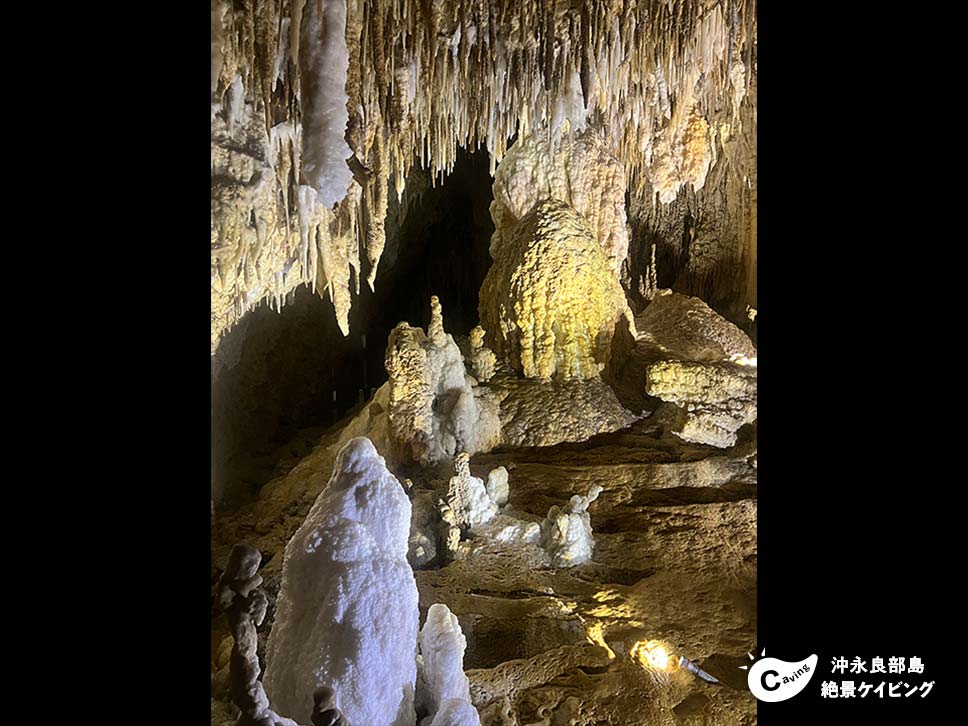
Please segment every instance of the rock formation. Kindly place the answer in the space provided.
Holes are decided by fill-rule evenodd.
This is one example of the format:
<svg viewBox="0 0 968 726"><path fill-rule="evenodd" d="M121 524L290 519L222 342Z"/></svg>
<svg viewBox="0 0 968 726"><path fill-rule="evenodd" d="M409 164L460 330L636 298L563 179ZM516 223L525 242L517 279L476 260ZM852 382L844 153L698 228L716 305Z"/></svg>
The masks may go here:
<svg viewBox="0 0 968 726"><path fill-rule="evenodd" d="M466 372L460 351L452 336L444 332L441 305L435 296L431 300L431 320L427 333L402 322L391 331L386 354L386 368L389 378L389 397L387 409L392 436L414 461L424 465L432 465L451 458L460 451L474 453L490 450L500 442L500 424L497 404L486 390L474 387Z"/></svg>
<svg viewBox="0 0 968 726"><path fill-rule="evenodd" d="M503 466L499 466L488 473L486 485L486 492L488 496L498 507L502 507L508 503L509 491L508 481L509 475L507 469Z"/></svg>
<svg viewBox="0 0 968 726"><path fill-rule="evenodd" d="M241 712L237 726L298 726L295 721L279 716L271 710L263 685L259 680L260 670L257 652L258 642L257 627L261 625L266 614L268 602L266 595L259 587L263 579L258 573L262 554L256 549L247 545L237 544L232 550L225 570L218 583L218 597L220 606L227 614L234 641L230 657L231 694Z"/></svg>
<svg viewBox="0 0 968 726"><path fill-rule="evenodd" d="M316 688L326 686L336 691L339 707L349 724L415 725L414 698L418 617L416 584L406 559L412 507L400 483L388 470L368 438L351 439L339 453L330 480L287 545L275 620L267 645L265 687L272 701L304 722L308 722Z"/></svg>
<svg viewBox="0 0 968 726"><path fill-rule="evenodd" d="M756 360L756 349L749 337L735 325L717 313L698 297L684 295L666 290L656 296L636 320L640 340L649 347L656 349L656 356L697 362L716 363L727 361L748 363Z"/></svg>
<svg viewBox="0 0 968 726"><path fill-rule="evenodd" d="M591 559L594 543L589 515L587 511L589 504L596 499L603 489L597 485L592 487L587 495L573 495L567 508L562 509L553 505L541 527L541 540L555 567L571 567L583 564Z"/></svg>
<svg viewBox="0 0 968 726"><path fill-rule="evenodd" d="M322 3L267 1L257 7L213 0L211 50L213 151L243 148L259 162L213 197L212 350L227 328L263 299L281 306L294 286L307 285L332 299L343 333L347 334L350 293L364 276L373 287L383 248L390 186L401 194L410 169L417 163L439 180L453 170L458 148L486 147L493 171L505 157L521 155L520 173L510 175L500 204L517 219L529 210L518 204L530 194L519 181L575 206L587 219L617 272L625 257L629 234L613 222L625 213L618 189L626 189L645 226L657 228L656 218L688 188L705 194L718 165L742 214L730 214L731 224L744 225L755 202L756 13L750 1L606 4L583 0L564 6L545 0L495 7L477 0L441 0L429 11L418 1L344 0ZM755 270L755 223L752 234L731 235L729 260ZM223 126L233 130L248 123L252 130L244 145L218 138ZM661 229L663 248L672 251L680 241ZM258 201L235 204L227 199L237 191ZM526 155L546 158L533 175ZM357 241L362 240L369 271L363 272ZM222 182L222 164L214 164L213 187ZM518 135L520 149L508 151L507 140ZM683 210L672 215L681 235ZM265 187L255 195L241 187Z"/></svg>
<svg viewBox="0 0 968 726"><path fill-rule="evenodd" d="M548 381L496 376L492 385L502 394L500 407L502 442L505 446L550 446L564 442L581 442L599 434L624 429L636 420L636 416L622 406L612 389L600 379Z"/></svg>
<svg viewBox="0 0 968 726"><path fill-rule="evenodd" d="M435 717L427 726L480 726L481 722L478 712L468 700L458 699L452 699L442 703Z"/></svg>
<svg viewBox="0 0 968 726"><path fill-rule="evenodd" d="M444 604L434 604L429 609L426 622L420 633L420 649L423 665L424 700L429 710L429 715L424 722L431 726L479 726L481 720L470 702L469 682L463 670L463 660L466 642L456 616Z"/></svg>
<svg viewBox="0 0 968 726"><path fill-rule="evenodd" d="M336 706L336 695L332 688L324 686L317 689L314 694L313 711L311 715L311 721L314 726L348 726Z"/></svg>
<svg viewBox="0 0 968 726"><path fill-rule="evenodd" d="M488 382L493 376L495 371L496 359L495 353L484 345L485 330L479 325L472 329L469 335L469 344L471 351L471 368L476 379L480 382Z"/></svg>
<svg viewBox="0 0 968 726"><path fill-rule="evenodd" d="M498 510L498 506L489 495L484 483L480 478L471 476L469 468L469 457L465 451L456 456L454 461L455 475L449 481L447 504L456 513L458 521L463 528L472 530L494 519Z"/></svg>
<svg viewBox="0 0 968 726"><path fill-rule="evenodd" d="M656 296L637 321L640 340L647 363L645 393L678 406L670 430L685 441L724 448L735 445L737 430L757 419L756 391L757 351L748 336L697 298L664 291Z"/></svg>
<svg viewBox="0 0 968 726"><path fill-rule="evenodd" d="M212 563L228 618L213 617L212 726L231 726L233 696L249 726L296 726L269 707L312 726L418 726L490 726L756 722L756 705L736 667L756 637L756 346L719 312L755 332L757 12L751 0L604 1L594 0L358 0L211 2L211 340L214 376L251 365L279 376L238 377L246 412L266 410L247 396L287 398L277 383L302 361L318 387L271 412L300 432L290 440L238 445L253 461L233 460L233 481L246 496L213 500ZM294 317L301 286L330 301L317 313L332 315L345 339L325 355L276 355L251 343L302 337L295 326L275 340L250 312L260 304ZM635 662L633 642L661 641L731 687L715 689L683 672L658 684ZM433 290L448 304L448 329L436 296L426 330L411 326L410 300L426 300ZM384 346L387 381L374 391L373 357ZM265 681L260 684L257 628L267 631ZM233 408L212 408L234 422ZM254 549L229 551L243 539Z"/></svg>
<svg viewBox="0 0 968 726"><path fill-rule="evenodd" d="M439 514L435 504L432 491L421 491L415 493L412 500L412 517L408 550L408 559L413 567L420 567L430 562L436 557L439 525Z"/></svg>
<svg viewBox="0 0 968 726"><path fill-rule="evenodd" d="M751 423L757 419L756 390L756 368L730 364L710 364L675 361L661 361L650 366L647 370L645 388L647 393L680 406L680 414L672 430L685 441L706 444L722 448L732 446L736 441L736 433L743 425Z"/></svg>
<svg viewBox="0 0 968 726"><path fill-rule="evenodd" d="M656 136L650 173L651 182L659 197L661 203L668 204L675 200L683 186L688 184L695 192L703 188L712 160L712 150L709 138L709 125L697 108L692 90L699 82L698 73L692 77L692 83L687 85L689 95L680 99L666 125Z"/></svg>
<svg viewBox="0 0 968 726"><path fill-rule="evenodd" d="M565 202L583 217L600 247L604 250L610 267L617 278L628 253L629 238L625 207L626 185L624 167L610 152L603 138L591 130L582 133L564 137L556 144L541 135L532 135L520 139L511 147L498 166L493 185L494 200L489 207L495 228L490 247L492 258L497 258L503 245L509 240L517 223L540 202L551 199Z"/></svg>
<svg viewBox="0 0 968 726"><path fill-rule="evenodd" d="M548 200L538 204L515 225L512 232L494 252L495 258L480 290L480 315L496 352L526 377L543 379L592 379L599 375L611 356L612 340L618 327L631 325L631 316L624 293L603 249L581 215L566 203Z"/></svg>

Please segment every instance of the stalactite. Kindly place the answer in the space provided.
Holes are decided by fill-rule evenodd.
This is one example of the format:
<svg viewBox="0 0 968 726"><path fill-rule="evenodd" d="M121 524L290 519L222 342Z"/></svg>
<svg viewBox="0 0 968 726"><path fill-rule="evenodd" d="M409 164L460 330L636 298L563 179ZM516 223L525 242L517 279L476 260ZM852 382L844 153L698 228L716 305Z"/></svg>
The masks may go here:
<svg viewBox="0 0 968 726"><path fill-rule="evenodd" d="M741 132L740 121L755 74L755 8L751 0L640 0L636 3L599 0L439 0L429 3L418 0L247 0L238 4L213 1L212 75L214 103L228 94L229 117L241 116L240 87L245 109L260 116L267 137L282 123L299 143L286 143L287 160L270 166L275 176L272 218L282 225L282 233L266 228L242 234L249 221L227 222L213 218L213 226L256 241L258 256L248 251L238 257L286 258L299 247L299 264L289 267L288 277L332 296L343 330L352 285L359 287L359 250L352 245L361 242L369 264L366 283L374 287L384 243L384 224L390 178L399 195L412 164L419 160L437 184L453 169L459 148L487 147L492 174L514 136L541 133L551 142L586 128L595 129L622 164L631 196L668 205L685 189L701 189L711 169L727 160L739 178L748 179L756 156L739 152L726 159L728 140ZM213 308L239 311L213 320L213 343L238 316L268 295L285 298L277 283L248 287L236 284L223 254L218 264L212 264L222 282L213 286ZM300 184L312 187L335 219L303 230L306 208ZM276 270L261 270L258 264L248 270L259 280L274 278Z"/></svg>

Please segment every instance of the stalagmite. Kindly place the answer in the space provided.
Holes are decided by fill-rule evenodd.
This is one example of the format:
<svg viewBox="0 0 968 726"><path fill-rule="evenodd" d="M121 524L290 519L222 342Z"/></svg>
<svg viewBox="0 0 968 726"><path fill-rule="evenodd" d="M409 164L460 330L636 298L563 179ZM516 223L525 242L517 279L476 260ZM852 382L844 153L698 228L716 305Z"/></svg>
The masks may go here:
<svg viewBox="0 0 968 726"><path fill-rule="evenodd" d="M498 506L488 493L483 480L470 474L469 465L469 457L466 452L461 452L454 459L455 475L450 479L447 503L456 514L461 525L472 530L494 519L498 511Z"/></svg>
<svg viewBox="0 0 968 726"><path fill-rule="evenodd" d="M449 459L462 450L472 454L490 450L500 442L500 425L497 404L486 391L472 386L459 349L452 336L444 331L442 313L438 299L431 299L432 318L427 333L406 323L399 324L390 333L386 356L386 368L389 379L388 413L393 437L415 462L433 464Z"/></svg>
<svg viewBox="0 0 968 726"><path fill-rule="evenodd" d="M495 371L496 359L495 353L484 345L485 331L479 324L469 332L469 344L471 351L471 368L476 379L480 382L488 382L493 376Z"/></svg>
<svg viewBox="0 0 968 726"><path fill-rule="evenodd" d="M563 510L556 506L551 507L546 518L541 526L541 540L555 567L572 567L590 561L594 546L590 517L587 510L591 502L595 500L602 491L602 486L595 485L586 496L573 495L568 506Z"/></svg>
<svg viewBox="0 0 968 726"><path fill-rule="evenodd" d="M308 723L315 690L324 685L336 691L338 707L349 723L415 726L414 704L418 617L416 584L406 559L412 507L399 481L388 470L368 438L350 439L338 455L331 479L286 547L277 612L266 650L265 689L275 705Z"/></svg>
<svg viewBox="0 0 968 726"><path fill-rule="evenodd" d="M582 216L565 202L547 200L537 205L514 226L512 234L500 244L480 291L480 316L490 335L494 350L525 377L543 379L596 379L611 357L613 337L620 326L630 329L632 317L622 289L603 248L598 244Z"/></svg>
<svg viewBox="0 0 968 726"><path fill-rule="evenodd" d="M423 680L429 715L423 723L440 726L479 726L480 718L470 702L469 682L463 670L463 660L466 642L457 618L444 604L437 603L430 606L425 624L420 633L420 650L423 662Z"/></svg>
<svg viewBox="0 0 968 726"><path fill-rule="evenodd" d="M509 493L508 479L509 477L507 469L503 466L499 466L489 472L486 485L487 496L500 508L507 504Z"/></svg>
<svg viewBox="0 0 968 726"><path fill-rule="evenodd" d="M233 644L230 660L232 697L241 712L238 726L298 726L295 721L279 716L271 710L263 685L259 680L260 668L257 652L258 640L257 627L261 625L266 614L268 603L267 596L260 588L262 577L257 573L261 560L261 552L250 546L238 544L233 547L225 571L219 581L218 594L220 605L227 613L233 636Z"/></svg>

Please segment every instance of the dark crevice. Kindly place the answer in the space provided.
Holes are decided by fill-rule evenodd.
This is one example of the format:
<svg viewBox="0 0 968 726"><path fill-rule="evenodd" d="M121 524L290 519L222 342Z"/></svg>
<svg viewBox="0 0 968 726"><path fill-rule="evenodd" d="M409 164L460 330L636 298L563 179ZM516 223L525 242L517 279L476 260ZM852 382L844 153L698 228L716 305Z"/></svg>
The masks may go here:
<svg viewBox="0 0 968 726"><path fill-rule="evenodd" d="M466 335L477 322L478 291L491 262L488 249L493 227L490 217L491 183L486 152L459 153L453 173L433 189L417 172L412 176L416 187L423 180L427 187L405 204L405 214L392 198L387 223L387 241L373 293L363 281L360 294L352 297L349 335L344 337L338 328L332 303L303 287L296 290L280 313L264 304L251 311L223 338L212 360L212 495L220 508L235 507L250 498L263 484L287 471L312 450L322 433L364 400L386 380L384 361L386 341L393 327L403 321L426 328L428 321L431 294L441 299L446 330L455 336Z"/></svg>

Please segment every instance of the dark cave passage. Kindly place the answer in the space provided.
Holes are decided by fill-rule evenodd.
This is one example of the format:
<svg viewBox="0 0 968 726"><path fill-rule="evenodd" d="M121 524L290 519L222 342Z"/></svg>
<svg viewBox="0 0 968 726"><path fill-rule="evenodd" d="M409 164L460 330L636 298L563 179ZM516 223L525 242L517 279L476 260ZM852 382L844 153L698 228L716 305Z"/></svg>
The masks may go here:
<svg viewBox="0 0 968 726"><path fill-rule="evenodd" d="M430 320L429 301L432 294L440 297L446 330L456 337L467 334L478 322L478 292L491 262L488 249L493 227L488 209L492 197L486 150L474 153L460 152L453 172L434 188L425 174L411 175L411 188L400 206L392 189L387 222L387 240L373 293L363 280L360 296L353 295L349 335L344 338L337 325L332 304L303 286L279 312L263 305L248 313L223 339L213 359L211 399L212 497L220 507L236 507L266 482L283 473L310 450L314 440L385 381L384 356L389 333L401 320L425 328Z"/></svg>

